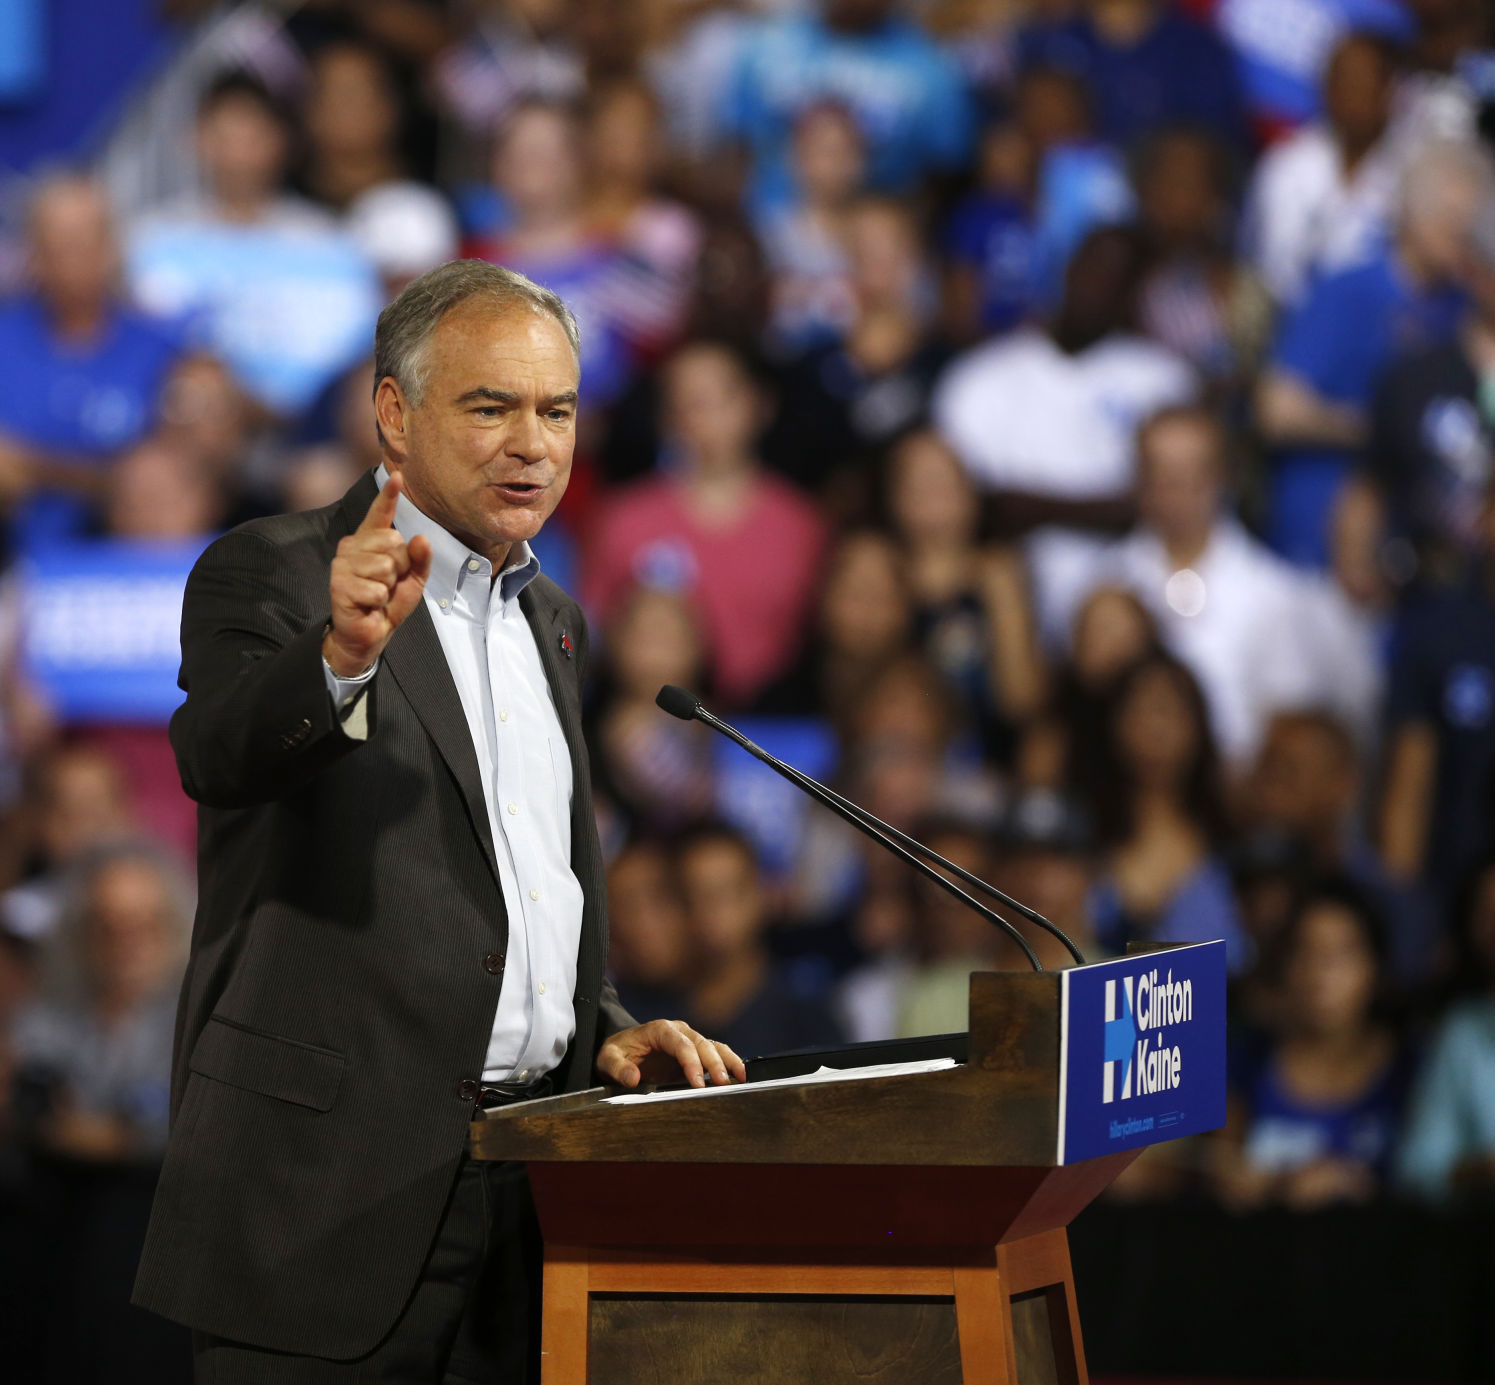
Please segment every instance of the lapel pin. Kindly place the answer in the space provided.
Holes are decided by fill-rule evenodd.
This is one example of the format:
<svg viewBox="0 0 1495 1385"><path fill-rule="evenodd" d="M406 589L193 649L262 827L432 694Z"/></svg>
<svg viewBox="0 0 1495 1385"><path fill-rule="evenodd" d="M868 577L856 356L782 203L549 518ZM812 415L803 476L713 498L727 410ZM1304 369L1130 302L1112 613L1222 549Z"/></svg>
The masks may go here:
<svg viewBox="0 0 1495 1385"><path fill-rule="evenodd" d="M574 645L567 630L562 629L559 636L559 646L569 660L574 657Z"/></svg>

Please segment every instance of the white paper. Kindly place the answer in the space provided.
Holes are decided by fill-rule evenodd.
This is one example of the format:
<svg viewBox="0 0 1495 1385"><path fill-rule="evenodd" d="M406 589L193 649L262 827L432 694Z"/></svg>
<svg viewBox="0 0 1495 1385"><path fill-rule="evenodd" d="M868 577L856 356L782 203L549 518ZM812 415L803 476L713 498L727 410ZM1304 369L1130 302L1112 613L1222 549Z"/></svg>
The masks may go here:
<svg viewBox="0 0 1495 1385"><path fill-rule="evenodd" d="M840 1069L822 1067L810 1074L755 1082L645 1093L628 1093L605 1099L605 1104L626 1105L667 1101L747 1091L760 1091L774 1088L861 1079L924 1074L955 1067L955 1061L951 1056L932 1059Z"/></svg>

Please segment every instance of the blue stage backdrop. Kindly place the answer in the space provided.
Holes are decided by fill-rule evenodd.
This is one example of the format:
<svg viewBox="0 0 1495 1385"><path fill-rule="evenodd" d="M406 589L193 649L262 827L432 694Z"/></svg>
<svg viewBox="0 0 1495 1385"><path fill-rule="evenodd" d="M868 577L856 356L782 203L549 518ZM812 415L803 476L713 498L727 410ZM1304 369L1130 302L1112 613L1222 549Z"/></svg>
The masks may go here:
<svg viewBox="0 0 1495 1385"><path fill-rule="evenodd" d="M210 539L168 544L105 540L50 545L29 553L21 568L25 617L21 648L25 670L64 721L164 724L184 697L176 683L180 659L180 622L183 593L190 569Z"/></svg>
<svg viewBox="0 0 1495 1385"><path fill-rule="evenodd" d="M1066 1164L1215 1129L1225 1125L1226 945L1219 941L1128 957L1062 972L1061 1087L1058 1163Z"/></svg>

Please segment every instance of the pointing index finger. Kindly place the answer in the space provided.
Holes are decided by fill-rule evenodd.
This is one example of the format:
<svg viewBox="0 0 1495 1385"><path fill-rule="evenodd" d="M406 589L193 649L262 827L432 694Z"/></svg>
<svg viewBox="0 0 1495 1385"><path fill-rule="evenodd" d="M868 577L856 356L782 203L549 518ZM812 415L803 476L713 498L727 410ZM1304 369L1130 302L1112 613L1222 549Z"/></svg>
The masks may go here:
<svg viewBox="0 0 1495 1385"><path fill-rule="evenodd" d="M369 508L359 528L360 533L392 527L396 511L397 502L403 488L402 478L399 473L393 473L389 477L384 486Z"/></svg>

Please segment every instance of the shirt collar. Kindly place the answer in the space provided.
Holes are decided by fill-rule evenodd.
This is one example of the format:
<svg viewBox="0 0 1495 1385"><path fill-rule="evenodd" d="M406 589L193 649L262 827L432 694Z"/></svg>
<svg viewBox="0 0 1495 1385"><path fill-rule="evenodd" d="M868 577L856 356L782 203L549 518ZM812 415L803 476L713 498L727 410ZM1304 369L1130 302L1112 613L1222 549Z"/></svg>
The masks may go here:
<svg viewBox="0 0 1495 1385"><path fill-rule="evenodd" d="M487 558L471 549L420 510L403 490L397 500L394 526L407 541L418 535L425 535L431 544L433 557L425 592L435 597L444 610L455 597L463 581L480 583L485 598L477 604L485 606L493 569ZM498 594L504 602L514 599L541 572L540 563L526 540L511 545L508 563L498 575ZM374 472L375 483L382 489L390 475L382 462Z"/></svg>

